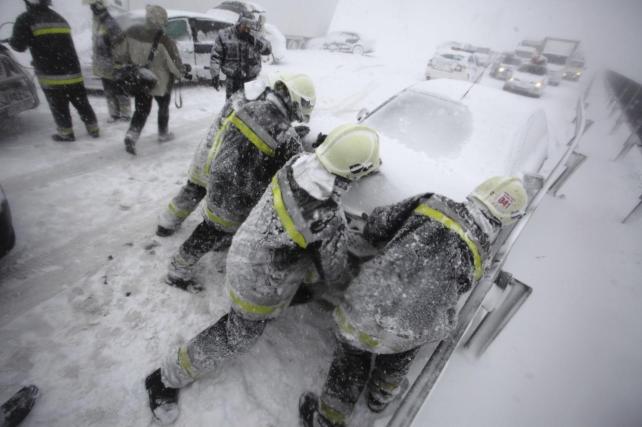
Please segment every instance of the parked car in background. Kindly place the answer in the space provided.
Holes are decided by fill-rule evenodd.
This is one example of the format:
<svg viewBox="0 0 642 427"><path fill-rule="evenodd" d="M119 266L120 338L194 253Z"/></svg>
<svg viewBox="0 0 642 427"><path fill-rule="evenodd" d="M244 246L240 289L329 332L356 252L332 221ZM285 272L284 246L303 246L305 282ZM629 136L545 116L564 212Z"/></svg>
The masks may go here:
<svg viewBox="0 0 642 427"><path fill-rule="evenodd" d="M183 63L190 65L193 76L197 79L209 81L211 76L209 71L211 52L218 31L234 24L237 20L232 17L227 19L217 18L208 15L186 11L169 9L168 14L168 22L165 29L166 34L175 41ZM102 91L102 82L93 75L91 63L91 51L81 53L81 65L86 87L91 90ZM145 17L145 10L139 9L117 16L116 19L123 31L135 24L143 24Z"/></svg>
<svg viewBox="0 0 642 427"><path fill-rule="evenodd" d="M284 61L286 57L287 43L286 38L276 26L266 21L266 10L258 4L253 2L239 1L224 1L212 9L209 9L206 14L218 20L235 23L241 13L251 14L256 20L259 26L261 35L267 39L272 44L272 54L268 57L274 63L280 63Z"/></svg>
<svg viewBox="0 0 642 427"><path fill-rule="evenodd" d="M446 78L460 80L475 81L483 73L484 69L479 63L477 54L460 50L444 49L437 52L428 63L425 70L425 75L426 79Z"/></svg>
<svg viewBox="0 0 642 427"><path fill-rule="evenodd" d="M347 31L340 31L338 32L330 32L324 37L312 39L306 45L307 48L320 48L335 52L334 51L344 52L362 55L368 54L374 52L375 48L375 40L369 39L358 33Z"/></svg>
<svg viewBox="0 0 642 427"><path fill-rule="evenodd" d="M26 72L4 45L0 44L0 119L2 119L13 116L23 111L35 108L39 105L39 100L36 87L32 80L32 76Z"/></svg>
<svg viewBox="0 0 642 427"><path fill-rule="evenodd" d="M504 90L525 94L537 97L541 97L548 82L548 73L546 65L540 64L527 63L522 65L514 71L509 79L505 83L503 87Z"/></svg>
<svg viewBox="0 0 642 427"><path fill-rule="evenodd" d="M580 45L580 41L578 40L566 39L554 37L546 37L542 44L541 51L541 55L545 57L548 62L549 80L549 84L556 86L560 84L567 66L569 60L574 57Z"/></svg>
<svg viewBox="0 0 642 427"><path fill-rule="evenodd" d="M0 185L0 257L2 257L8 253L15 245L15 234L12 223L11 213L7 199L3 189Z"/></svg>
<svg viewBox="0 0 642 427"><path fill-rule="evenodd" d="M507 80L511 76L515 69L519 67L522 64L523 60L513 53L508 52L501 54L499 58L493 64L491 68L490 75L492 77L501 80Z"/></svg>
<svg viewBox="0 0 642 427"><path fill-rule="evenodd" d="M538 51L537 48L531 46L519 45L514 51L516 56L520 58L523 62L527 62L538 55Z"/></svg>

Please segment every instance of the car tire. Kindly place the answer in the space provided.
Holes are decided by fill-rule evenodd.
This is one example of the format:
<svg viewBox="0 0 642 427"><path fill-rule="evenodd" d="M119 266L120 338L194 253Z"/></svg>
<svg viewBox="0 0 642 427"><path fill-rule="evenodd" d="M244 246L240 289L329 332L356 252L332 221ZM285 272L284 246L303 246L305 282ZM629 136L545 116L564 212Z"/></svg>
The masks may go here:
<svg viewBox="0 0 642 427"><path fill-rule="evenodd" d="M355 54L360 55L364 55L365 53L363 46L359 45L355 45L352 49L352 53Z"/></svg>
<svg viewBox="0 0 642 427"><path fill-rule="evenodd" d="M331 44L329 45L328 45L327 49L331 52L336 52L338 48L336 44Z"/></svg>

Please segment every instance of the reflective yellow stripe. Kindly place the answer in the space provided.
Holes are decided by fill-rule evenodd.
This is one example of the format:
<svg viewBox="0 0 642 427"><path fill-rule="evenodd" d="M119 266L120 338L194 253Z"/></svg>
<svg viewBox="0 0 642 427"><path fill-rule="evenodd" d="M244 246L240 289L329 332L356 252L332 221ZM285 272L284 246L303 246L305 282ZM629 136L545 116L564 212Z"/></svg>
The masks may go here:
<svg viewBox="0 0 642 427"><path fill-rule="evenodd" d="M188 217L189 216L191 212L187 210L182 210L177 208L173 201L171 201L168 206L168 210L176 217L180 219L184 219Z"/></svg>
<svg viewBox="0 0 642 427"><path fill-rule="evenodd" d="M276 174L272 180L272 190L274 202L274 208L285 230L289 236L300 248L307 248L307 243L304 237L297 229L292 219L288 213L283 200L280 187L278 181Z"/></svg>
<svg viewBox="0 0 642 427"><path fill-rule="evenodd" d="M247 313L261 315L268 315L273 313L277 310L281 308L284 304L280 304L276 306L268 306L255 304L243 299L230 288L228 292L229 297L233 304L243 311Z"/></svg>
<svg viewBox="0 0 642 427"><path fill-rule="evenodd" d="M236 114L234 112L225 119L219 129L215 132L212 145L208 154L208 157L204 168L205 176L209 176L211 169L211 164L214 159L217 155L221 145L222 141L222 136L229 127L230 123L230 118Z"/></svg>
<svg viewBox="0 0 642 427"><path fill-rule="evenodd" d="M243 135L263 153L269 156L274 156L274 150L268 145L249 127L234 114L229 117L230 122L235 125Z"/></svg>
<svg viewBox="0 0 642 427"><path fill-rule="evenodd" d="M415 212L435 220L439 222L449 229L457 234L466 244L472 253L473 257L475 272L474 276L476 280L480 279L483 273L481 258L477 246L466 234L462 227L454 220L440 212L424 204L420 204L415 210Z"/></svg>
<svg viewBox="0 0 642 427"><path fill-rule="evenodd" d="M210 209L206 207L205 210L206 213L208 218L209 219L213 222L223 226L223 227L230 228L236 228L241 224L238 222L234 221L225 219L213 213Z"/></svg>
<svg viewBox="0 0 642 427"><path fill-rule="evenodd" d="M335 309L335 319L337 320L340 330L352 336L356 336L360 343L361 343L367 347L374 349L380 345L380 341L364 332L356 330L354 326L350 324L342 308L340 306Z"/></svg>
<svg viewBox="0 0 642 427"><path fill-rule="evenodd" d="M66 79L55 79L39 78L39 82L43 85L48 86L54 86L67 85L83 83L83 77L83 76Z"/></svg>
<svg viewBox="0 0 642 427"><path fill-rule="evenodd" d="M178 351L178 361L180 366L192 379L196 379L196 375L193 372L193 366L189 357L186 347L180 347Z"/></svg>
<svg viewBox="0 0 642 427"><path fill-rule="evenodd" d="M50 28L42 28L33 30L32 32L34 36L38 36L54 34L71 34L71 29L67 27L54 27Z"/></svg>
<svg viewBox="0 0 642 427"><path fill-rule="evenodd" d="M320 400L319 411L321 415L322 415L332 423L338 425L342 425L345 421L346 416L340 412L331 407L324 402Z"/></svg>

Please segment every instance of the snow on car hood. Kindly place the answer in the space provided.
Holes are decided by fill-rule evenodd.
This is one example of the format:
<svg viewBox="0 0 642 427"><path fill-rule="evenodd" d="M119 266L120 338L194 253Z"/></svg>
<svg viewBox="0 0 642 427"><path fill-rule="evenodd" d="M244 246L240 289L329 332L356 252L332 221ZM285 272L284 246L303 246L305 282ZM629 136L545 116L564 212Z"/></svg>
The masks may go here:
<svg viewBox="0 0 642 427"><path fill-rule="evenodd" d="M491 176L519 174L528 166L530 159L522 159L520 164L514 164L515 152L523 142L521 138L523 126L536 111L529 103L516 102L515 97L493 88L478 86L473 87L463 101L458 101L471 85L465 82L440 79L421 83L411 86L366 119L363 123L378 128L381 135L380 148L382 166L379 172L356 183L344 197L347 210L354 212L370 212L374 207L393 203L422 192L436 192L460 201L479 183ZM406 102L404 97L418 94L426 96L426 104L431 103L430 97L453 104L456 108L441 113L448 115L458 114L450 118L457 146L446 149L439 143L437 134L422 126L421 109L411 117L397 106ZM414 129L425 134L417 135L419 140L425 139L426 144L422 146L408 143ZM434 114L424 118L424 123L433 120L449 121L447 116L440 118ZM398 128L388 125L391 115ZM379 121L378 116L386 118L386 122ZM462 109L469 113L461 114ZM428 107L424 112L432 110Z"/></svg>

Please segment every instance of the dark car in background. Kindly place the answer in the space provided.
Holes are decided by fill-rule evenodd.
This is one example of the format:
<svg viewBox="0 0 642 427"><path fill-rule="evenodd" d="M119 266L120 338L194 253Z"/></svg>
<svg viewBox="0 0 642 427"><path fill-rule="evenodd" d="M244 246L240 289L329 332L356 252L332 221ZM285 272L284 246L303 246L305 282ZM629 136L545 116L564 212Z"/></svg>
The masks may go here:
<svg viewBox="0 0 642 427"><path fill-rule="evenodd" d="M4 191L0 185L0 258L7 254L15 245L15 233L12 224L11 212Z"/></svg>
<svg viewBox="0 0 642 427"><path fill-rule="evenodd" d="M23 111L35 108L39 105L39 100L36 87L32 80L32 78L13 57L8 48L0 43L0 118L5 118L13 116Z"/></svg>

